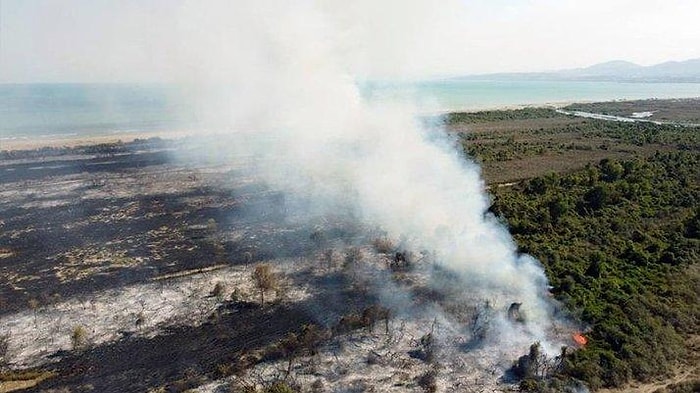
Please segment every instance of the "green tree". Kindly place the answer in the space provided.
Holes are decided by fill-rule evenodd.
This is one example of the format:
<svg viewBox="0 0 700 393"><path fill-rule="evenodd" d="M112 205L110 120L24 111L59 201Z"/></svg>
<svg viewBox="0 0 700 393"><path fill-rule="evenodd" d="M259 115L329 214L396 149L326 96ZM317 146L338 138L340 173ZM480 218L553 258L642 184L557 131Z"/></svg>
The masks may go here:
<svg viewBox="0 0 700 393"><path fill-rule="evenodd" d="M602 180L608 182L612 182L620 179L625 171L623 165L616 161L611 160L606 158L600 162L601 176Z"/></svg>

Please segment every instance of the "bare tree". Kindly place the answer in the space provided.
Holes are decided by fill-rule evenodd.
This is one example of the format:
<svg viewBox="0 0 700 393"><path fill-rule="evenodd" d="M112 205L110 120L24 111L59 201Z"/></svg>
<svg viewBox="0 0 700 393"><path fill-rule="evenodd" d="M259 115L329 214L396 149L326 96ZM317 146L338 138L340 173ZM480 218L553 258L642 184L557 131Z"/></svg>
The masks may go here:
<svg viewBox="0 0 700 393"><path fill-rule="evenodd" d="M256 286L260 292L261 300L261 304L264 305L265 303L265 292L275 289L278 285L278 281L276 275L272 270L272 267L268 264L258 264L254 269L252 276Z"/></svg>
<svg viewBox="0 0 700 393"><path fill-rule="evenodd" d="M389 309L382 307L378 305L373 305L363 310L362 319L363 324L367 327L371 334L377 321L384 321L385 329L385 333L388 334L389 332L389 322L391 315Z"/></svg>
<svg viewBox="0 0 700 393"><path fill-rule="evenodd" d="M546 356L542 350L539 342L535 342L530 347L529 353L520 357L514 365L513 370L516 376L522 379L541 379L547 376L548 370L548 361Z"/></svg>
<svg viewBox="0 0 700 393"><path fill-rule="evenodd" d="M297 334L290 332L287 336L280 340L278 344L278 347L283 356L286 357L288 362L286 372L285 379L290 375L292 368L293 363L297 356L300 349L302 345L299 340L299 336Z"/></svg>
<svg viewBox="0 0 700 393"><path fill-rule="evenodd" d="M350 272L352 276L352 280L355 281L357 278L357 274L356 267L361 261L363 257L361 249L358 247L347 247L343 267L347 275L347 272Z"/></svg>
<svg viewBox="0 0 700 393"><path fill-rule="evenodd" d="M323 330L314 324L307 324L302 327L301 333L298 337L301 345L305 351L307 351L310 356L314 356L318 355L319 349L323 342L327 339L328 335L327 331Z"/></svg>

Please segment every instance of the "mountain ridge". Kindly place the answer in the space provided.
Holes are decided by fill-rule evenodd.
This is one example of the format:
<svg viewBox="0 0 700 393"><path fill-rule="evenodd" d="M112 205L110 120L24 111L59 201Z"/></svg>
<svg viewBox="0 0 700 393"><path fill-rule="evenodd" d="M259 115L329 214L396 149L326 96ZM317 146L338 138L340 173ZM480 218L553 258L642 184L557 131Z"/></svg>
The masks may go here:
<svg viewBox="0 0 700 393"><path fill-rule="evenodd" d="M679 82L700 83L700 58L681 61L669 61L647 66L639 65L635 63L623 60L613 60L595 64L585 67L543 72L522 72L467 75L450 79L475 80L479 79L500 80L521 80L525 78L532 80L608 81L631 82Z"/></svg>

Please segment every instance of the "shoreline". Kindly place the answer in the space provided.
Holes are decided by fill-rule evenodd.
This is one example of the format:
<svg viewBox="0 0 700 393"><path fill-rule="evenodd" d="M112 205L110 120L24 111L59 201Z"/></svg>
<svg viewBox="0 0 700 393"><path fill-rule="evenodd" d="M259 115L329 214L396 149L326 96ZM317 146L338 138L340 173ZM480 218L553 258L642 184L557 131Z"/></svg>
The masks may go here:
<svg viewBox="0 0 700 393"><path fill-rule="evenodd" d="M195 134L190 131L135 131L133 132L89 135L69 134L60 136L56 136L33 138L31 136L0 140L0 151L20 151L33 150L45 148L74 148L80 146L88 146L102 144L127 143L132 142L137 139L161 138L165 139L174 140L181 139Z"/></svg>
<svg viewBox="0 0 700 393"><path fill-rule="evenodd" d="M533 108L560 109L567 106L577 104L603 104L607 103L630 102L659 101L659 102L668 101L700 100L700 96L695 96L691 97L661 98L626 99L596 100L595 99L587 100L575 100L553 101L541 103L529 103L487 106L476 108L452 109L449 108L420 113L420 115L445 115L453 113L475 113L489 111L501 111L527 109Z"/></svg>
<svg viewBox="0 0 700 393"><path fill-rule="evenodd" d="M454 113L474 113L492 111L508 111L535 108L559 109L572 104L595 103L604 101L563 101L559 102L551 102L539 104L513 104L505 105L487 106L476 108L450 109L443 109L432 111L421 112L417 115L424 116L437 116L446 115Z"/></svg>
<svg viewBox="0 0 700 393"><path fill-rule="evenodd" d="M188 137L214 134L218 132L186 131L174 131L161 130L153 131L116 132L105 134L82 135L75 133L60 135L51 135L43 137L19 136L0 139L0 151L14 151L35 150L45 148L72 148L80 146L88 146L102 144L128 143L138 139L161 138L171 140L176 140ZM541 103L502 105L487 106L478 108L448 109L420 112L415 112L416 116L443 116L453 113L475 113L489 111L508 111L535 108L542 108L560 110L568 105L579 104L650 101L669 101L700 100L700 96L696 97L664 98L630 99L617 99L604 101L590 100L564 101L557 101Z"/></svg>

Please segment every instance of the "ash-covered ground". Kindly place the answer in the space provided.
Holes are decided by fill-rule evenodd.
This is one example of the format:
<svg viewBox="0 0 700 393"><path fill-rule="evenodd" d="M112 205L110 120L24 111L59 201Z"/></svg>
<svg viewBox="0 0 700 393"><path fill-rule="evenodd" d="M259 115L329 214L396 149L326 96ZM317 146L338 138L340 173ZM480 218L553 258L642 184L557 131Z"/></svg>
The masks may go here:
<svg viewBox="0 0 700 393"><path fill-rule="evenodd" d="M341 211L332 216L299 217L298 201L251 178L244 159L176 161L179 150L191 149L192 139L175 142L153 139L109 146L24 152L6 152L0 162L0 331L7 343L6 368L17 371L17 386L34 391L181 391L192 388L209 392L268 386L280 380L303 391L510 391L518 385L508 370L529 348L520 341L495 342L488 331L506 323L516 336L525 315L472 295L455 274L441 267L430 250L409 253L399 239L387 239L380 228L366 228ZM270 269L274 283L263 291L253 278L253 271L262 264ZM556 322L548 334L554 342L570 343L571 328ZM543 368L556 368L558 359L553 356Z"/></svg>

